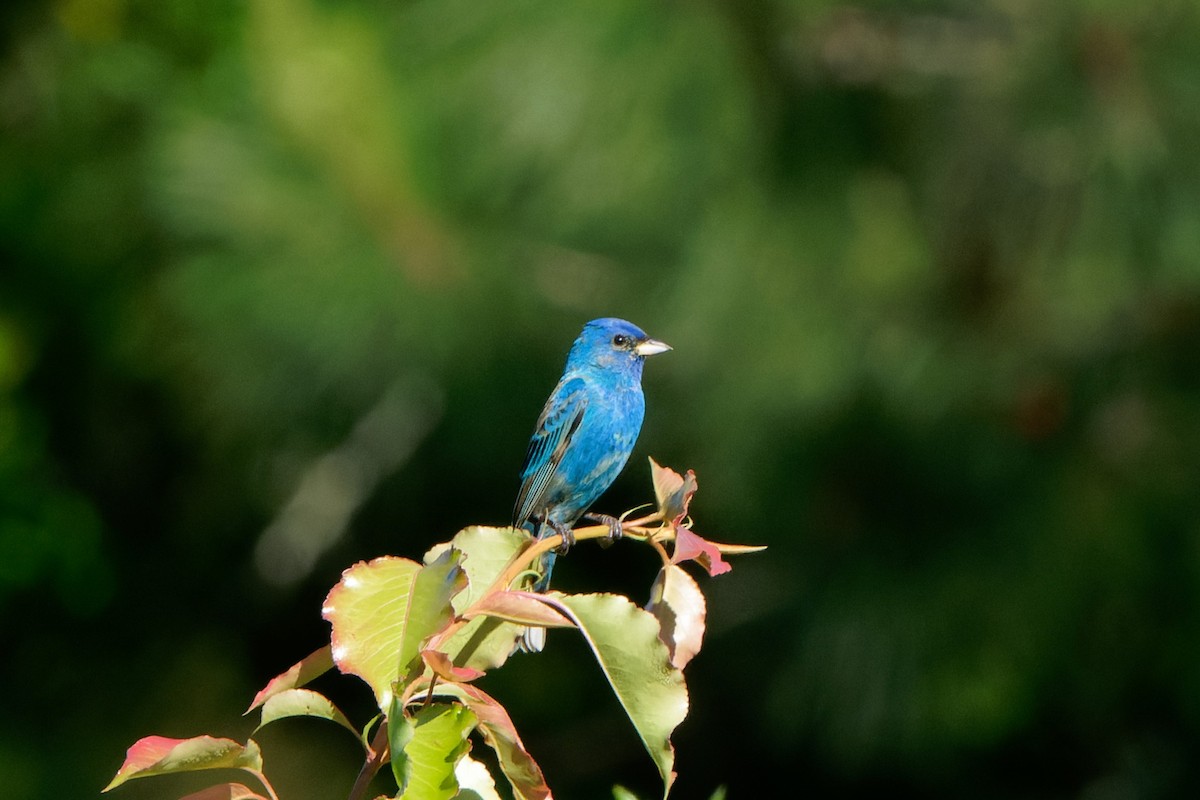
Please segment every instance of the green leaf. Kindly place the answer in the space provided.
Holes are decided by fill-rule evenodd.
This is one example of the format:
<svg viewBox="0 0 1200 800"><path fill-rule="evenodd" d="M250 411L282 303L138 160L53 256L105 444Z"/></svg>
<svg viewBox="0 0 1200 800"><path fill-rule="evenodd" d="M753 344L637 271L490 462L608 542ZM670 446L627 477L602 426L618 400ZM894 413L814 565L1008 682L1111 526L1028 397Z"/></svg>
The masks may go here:
<svg viewBox="0 0 1200 800"><path fill-rule="evenodd" d="M416 726L415 718L404 713L403 704L400 698L394 696L392 700L392 710L386 723L390 754L390 763L399 789L397 797L402 797L407 785L409 771L406 747L415 738Z"/></svg>
<svg viewBox="0 0 1200 800"><path fill-rule="evenodd" d="M675 777L673 770L674 750L669 736L687 714L688 698L682 672L671 663L669 651L659 636L659 622L654 616L620 595L606 594L569 595L554 592L536 596L568 615L580 628L648 752L658 768L664 782L664 798L668 794Z"/></svg>
<svg viewBox="0 0 1200 800"><path fill-rule="evenodd" d="M672 665L682 670L695 654L700 650L705 630L706 608L705 598L698 585L680 566L669 565L661 569L651 589L651 599L645 608L658 619L660 624L660 638L669 649Z"/></svg>
<svg viewBox="0 0 1200 800"><path fill-rule="evenodd" d="M636 794L624 787L619 785L613 785L613 800L639 800Z"/></svg>
<svg viewBox="0 0 1200 800"><path fill-rule="evenodd" d="M422 642L434 633L447 625L454 615L452 598L467 589L467 579L461 566L461 552L451 551L422 567L417 576L407 612L408 623L401 643L399 665L402 670L418 659Z"/></svg>
<svg viewBox="0 0 1200 800"><path fill-rule="evenodd" d="M372 731L376 725L385 720L385 714L379 713L366 723L358 735L359 740L365 751L369 753L373 750L372 743L373 736Z"/></svg>
<svg viewBox="0 0 1200 800"><path fill-rule="evenodd" d="M179 739L157 736L148 736L139 740L127 750L126 759L112 780L102 791L108 791L131 779L180 772L227 768L238 768L261 771L262 767L261 751L251 738L244 746L232 740L207 736Z"/></svg>
<svg viewBox="0 0 1200 800"><path fill-rule="evenodd" d="M228 783L210 787L183 797L179 800L268 800L264 796L239 783Z"/></svg>
<svg viewBox="0 0 1200 800"><path fill-rule="evenodd" d="M450 542L436 545L424 556L424 563L429 564L443 556L446 550L451 547L462 554L461 565L469 580L466 588L453 599L454 611L459 614L484 595L501 573L521 551L530 546L532 539L528 533L520 529L509 527L470 526L458 532Z"/></svg>
<svg viewBox="0 0 1200 800"><path fill-rule="evenodd" d="M525 627L493 617L482 615L473 618L440 644L440 650L446 653L455 665L483 672L503 665L513 652L517 641Z"/></svg>
<svg viewBox="0 0 1200 800"><path fill-rule="evenodd" d="M243 713L248 713L258 707L275 694L305 685L334 667L330 646L326 645L295 664L285 672L274 678L257 694L248 709Z"/></svg>
<svg viewBox="0 0 1200 800"><path fill-rule="evenodd" d="M489 695L475 686L460 684L439 684L434 691L435 696L452 697L465 703L475 714L478 720L479 731L485 741L495 752L501 769L511 786L516 800L550 800L551 794L540 768L527 751L517 732L511 719L501 704Z"/></svg>
<svg viewBox="0 0 1200 800"><path fill-rule="evenodd" d="M405 800L453 800L460 788L456 775L457 762L470 750L468 737L476 724L476 717L469 708L460 704L435 704L422 708L414 714L405 716L395 700L389 720L389 731L393 771L400 789L399 797Z"/></svg>
<svg viewBox="0 0 1200 800"><path fill-rule="evenodd" d="M323 606L323 617L332 624L332 655L334 662L342 672L357 675L370 685L382 711L391 705L392 687L417 657L422 641L446 625L452 617L451 597L464 587L456 551L447 550L438 559L423 567L415 562L397 557L381 557L366 563L360 562L344 572L341 580L329 593Z"/></svg>
<svg viewBox="0 0 1200 800"><path fill-rule="evenodd" d="M344 714L322 694L306 689L292 689L271 696L264 704L260 723L255 732L270 723L283 718L304 716L321 718L337 723L349 731L357 740L361 741L358 731Z"/></svg>
<svg viewBox="0 0 1200 800"><path fill-rule="evenodd" d="M467 588L452 599L455 613L460 614L483 597L502 572L520 552L530 546L531 536L521 529L472 526L462 530L448 543L436 546L424 556L427 563L451 547L463 554L461 563L468 579ZM483 672L502 665L512 653L516 642L524 632L524 626L485 616L476 616L472 620L439 645L438 649L448 655L456 666L471 668Z"/></svg>

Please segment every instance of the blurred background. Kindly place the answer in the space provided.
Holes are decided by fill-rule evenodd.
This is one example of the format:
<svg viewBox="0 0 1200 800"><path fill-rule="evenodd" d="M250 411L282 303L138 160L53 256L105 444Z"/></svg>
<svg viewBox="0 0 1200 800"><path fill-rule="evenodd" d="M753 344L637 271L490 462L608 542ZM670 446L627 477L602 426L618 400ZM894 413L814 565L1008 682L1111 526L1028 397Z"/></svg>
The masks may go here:
<svg viewBox="0 0 1200 800"><path fill-rule="evenodd" d="M469 523L507 523L527 438L581 323L595 316L625 316L676 348L646 367L647 421L630 467L596 508L614 514L652 498L646 457L699 474L695 528L712 539L770 545L710 581L707 647L688 669L692 713L676 734L679 798L760 797L781 783L808 797L1173 799L1200 791L1200 11L1191 1L1029 0L607 2L23 0L0 13L0 704L0 782L8 799L96 796L139 736L251 735L242 709L267 680L328 640L320 603L347 565L386 553L415 557ZM582 645L558 631L541 657L519 657L482 684L507 705L559 798L607 798L613 782L654 797L658 776ZM320 720L280 722L256 735L284 800L345 797L360 763L353 739ZM644 601L656 564L648 549L578 546L554 576L564 591L618 590ZM211 782L204 776L137 780L114 797L174 798ZM318 682L360 725L372 715L370 692L351 677Z"/></svg>

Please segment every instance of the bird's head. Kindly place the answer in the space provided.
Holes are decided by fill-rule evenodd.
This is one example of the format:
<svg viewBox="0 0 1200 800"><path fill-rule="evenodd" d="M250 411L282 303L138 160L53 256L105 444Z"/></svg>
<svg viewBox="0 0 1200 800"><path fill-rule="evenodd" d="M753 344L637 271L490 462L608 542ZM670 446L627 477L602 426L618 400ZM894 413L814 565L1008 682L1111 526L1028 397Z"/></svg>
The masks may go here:
<svg viewBox="0 0 1200 800"><path fill-rule="evenodd" d="M569 358L569 363L578 366L591 365L609 369L629 369L638 376L645 357L669 351L671 347L660 341L651 338L637 326L625 320L614 318L602 318L588 322L573 345Z"/></svg>

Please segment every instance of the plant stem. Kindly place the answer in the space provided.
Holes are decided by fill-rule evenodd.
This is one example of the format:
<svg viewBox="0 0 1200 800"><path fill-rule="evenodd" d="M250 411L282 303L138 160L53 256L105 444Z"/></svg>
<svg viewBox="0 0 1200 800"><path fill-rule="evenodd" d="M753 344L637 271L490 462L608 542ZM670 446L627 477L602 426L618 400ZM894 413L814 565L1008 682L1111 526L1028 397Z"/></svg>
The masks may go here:
<svg viewBox="0 0 1200 800"><path fill-rule="evenodd" d="M494 592L506 590L514 579L531 566L541 555L562 545L563 537L558 533L535 541L530 546L516 555L475 603L477 604ZM648 523L660 520L662 515L657 511L634 520L622 522L622 530L637 539L647 541L658 550L665 563L670 563L665 550L653 537L660 529L643 527ZM430 640L426 646L434 650L452 636L469 621L467 617L474 606L464 611L457 619ZM608 525L594 525L572 530L576 541L607 537L611 530Z"/></svg>
<svg viewBox="0 0 1200 800"><path fill-rule="evenodd" d="M369 754L360 771L349 795L347 800L360 800L364 797L370 782L382 766L388 743L388 722L385 718L380 724L372 740Z"/></svg>

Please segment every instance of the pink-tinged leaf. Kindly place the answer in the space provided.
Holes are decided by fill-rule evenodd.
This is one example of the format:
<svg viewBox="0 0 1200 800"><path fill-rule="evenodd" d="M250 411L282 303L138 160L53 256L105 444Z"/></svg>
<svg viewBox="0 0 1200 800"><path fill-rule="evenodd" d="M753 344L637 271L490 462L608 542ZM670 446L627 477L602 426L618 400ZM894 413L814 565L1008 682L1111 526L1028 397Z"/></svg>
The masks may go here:
<svg viewBox="0 0 1200 800"><path fill-rule="evenodd" d="M342 672L356 675L371 685L382 711L390 707L393 683L405 676L418 655L423 641L449 624L453 614L450 598L465 586L465 579L458 565L459 551L450 549L426 566L399 557L381 557L366 563L361 562L343 572L342 580L329 593L323 607L323 616L332 626L332 660Z"/></svg>
<svg viewBox="0 0 1200 800"><path fill-rule="evenodd" d="M251 739L244 745L229 739L201 736L188 739L176 739L159 736L150 736L142 738L128 749L125 761L104 791L108 791L131 779L178 772L225 768L240 768L262 771L261 753L256 743Z"/></svg>
<svg viewBox="0 0 1200 800"><path fill-rule="evenodd" d="M213 786L195 793L189 794L179 800L268 800L264 796L239 783L228 783L220 785Z"/></svg>
<svg viewBox="0 0 1200 800"><path fill-rule="evenodd" d="M671 560L674 565L690 560L694 560L701 564L712 577L731 571L731 566L723 558L720 550L717 545L704 539L687 528L679 526L675 527L675 542Z"/></svg>
<svg viewBox="0 0 1200 800"><path fill-rule="evenodd" d="M257 730L276 720L292 717L314 717L334 722L347 730L361 743L359 732L344 714L328 698L317 692L303 688L287 690L271 696L264 704L260 723Z"/></svg>
<svg viewBox="0 0 1200 800"><path fill-rule="evenodd" d="M486 673L470 667L455 667L449 656L444 653L433 650L423 650L420 655L424 661L434 673L444 680L456 683L468 682L477 679Z"/></svg>
<svg viewBox="0 0 1200 800"><path fill-rule="evenodd" d="M650 458L654 489L658 507L664 521L677 525L686 517L691 500L698 487L694 471L688 470L685 476L660 465Z"/></svg>
<svg viewBox="0 0 1200 800"><path fill-rule="evenodd" d="M733 544L718 542L711 540L706 540L709 544L713 546L723 555L737 555L761 552L766 550L768 546L762 545L749 545Z"/></svg>
<svg viewBox="0 0 1200 800"><path fill-rule="evenodd" d="M515 800L552 800L552 795L539 766L530 755L520 738L511 719L502 705L492 697L473 685L455 684L440 684L434 691L435 695L452 697L461 701L473 711L478 721L478 729L487 745L496 753L500 767L512 787Z"/></svg>
<svg viewBox="0 0 1200 800"><path fill-rule="evenodd" d="M333 668L333 663L330 646L326 645L295 664L285 672L275 677L258 693L245 713L252 711L260 706L273 695L302 686L306 684Z"/></svg>
<svg viewBox="0 0 1200 800"><path fill-rule="evenodd" d="M682 670L701 648L705 630L706 608L705 598L698 585L682 568L676 565L669 565L661 570L652 587L650 601L645 608L660 621L660 638L667 647L671 655L671 663L677 668Z"/></svg>
<svg viewBox="0 0 1200 800"><path fill-rule="evenodd" d="M543 627L574 627L574 623L568 618L554 608L540 601L535 593L517 591L496 591L484 597L463 616L470 618L483 615L495 617L506 621Z"/></svg>

